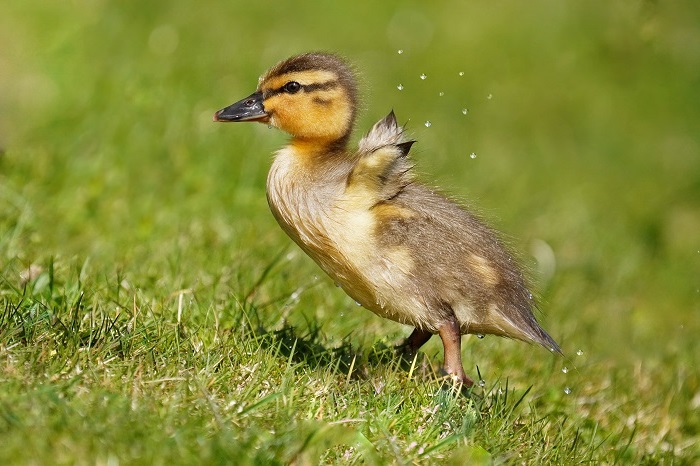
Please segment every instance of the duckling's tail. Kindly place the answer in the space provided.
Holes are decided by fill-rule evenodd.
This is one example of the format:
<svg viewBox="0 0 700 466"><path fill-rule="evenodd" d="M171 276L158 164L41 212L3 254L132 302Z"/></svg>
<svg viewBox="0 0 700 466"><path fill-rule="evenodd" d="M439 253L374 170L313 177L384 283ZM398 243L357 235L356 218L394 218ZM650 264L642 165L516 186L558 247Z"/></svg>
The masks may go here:
<svg viewBox="0 0 700 466"><path fill-rule="evenodd" d="M500 334L499 335L520 340L530 343L537 343L552 352L563 354L562 350L555 340L547 333L537 321L531 309L528 305L527 307L518 307L516 312L512 312L494 315L495 327L500 330L494 333Z"/></svg>
<svg viewBox="0 0 700 466"><path fill-rule="evenodd" d="M555 340L537 323L534 334L535 333L536 337L534 341L552 352L555 352L564 355L561 349Z"/></svg>

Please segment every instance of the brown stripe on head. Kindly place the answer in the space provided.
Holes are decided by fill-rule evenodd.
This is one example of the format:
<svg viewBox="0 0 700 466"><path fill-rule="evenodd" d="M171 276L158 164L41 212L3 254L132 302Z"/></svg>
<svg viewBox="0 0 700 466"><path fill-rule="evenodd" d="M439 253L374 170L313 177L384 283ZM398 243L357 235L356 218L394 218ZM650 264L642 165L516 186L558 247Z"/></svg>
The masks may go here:
<svg viewBox="0 0 700 466"><path fill-rule="evenodd" d="M357 104L357 94L356 75L350 65L341 58L334 54L323 52L311 52L292 57L279 63L272 68L261 78L261 82L269 81L277 77L281 77L287 74L309 71L328 71L334 73L348 92L350 99L355 107Z"/></svg>

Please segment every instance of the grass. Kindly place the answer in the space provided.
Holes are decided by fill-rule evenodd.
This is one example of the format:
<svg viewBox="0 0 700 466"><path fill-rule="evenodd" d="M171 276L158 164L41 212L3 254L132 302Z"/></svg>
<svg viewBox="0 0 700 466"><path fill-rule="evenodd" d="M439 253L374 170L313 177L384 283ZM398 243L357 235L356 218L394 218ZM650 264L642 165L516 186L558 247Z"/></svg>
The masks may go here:
<svg viewBox="0 0 700 466"><path fill-rule="evenodd" d="M700 345L700 236L700 54L699 10L694 2L589 2L583 5L540 0L523 4L511 0L494 7L454 2L433 7L414 2L350 5L301 2L280 11L261 2L209 2L196 9L184 2L9 2L0 19L0 333L0 464L210 464L221 463L516 464L694 464L700 461ZM466 371L485 380L471 397L438 380L434 373L442 358L438 341L431 341L413 364L397 359L390 348L409 330L358 308L285 238L267 210L263 186L270 155L286 138L261 126L212 125L212 112L250 93L259 74L273 63L298 51L332 49L352 58L362 73L365 98L358 127L361 132L393 108L418 140L414 154L423 177L466 199L509 236L531 269L543 311L539 319L564 348L565 358L507 340L464 338Z"/></svg>

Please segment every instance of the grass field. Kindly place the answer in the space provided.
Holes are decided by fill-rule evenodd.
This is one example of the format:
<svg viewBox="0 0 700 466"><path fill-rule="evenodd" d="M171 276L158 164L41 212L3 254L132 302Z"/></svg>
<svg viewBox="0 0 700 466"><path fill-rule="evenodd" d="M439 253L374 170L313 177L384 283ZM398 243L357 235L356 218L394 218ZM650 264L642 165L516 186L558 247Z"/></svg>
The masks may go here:
<svg viewBox="0 0 700 466"><path fill-rule="evenodd" d="M696 1L484 2L262 2L100 1L46 2L4 1L0 27L0 464L615 464L696 464L700 463L700 10ZM252 93L258 76L270 65L297 52L332 49L352 60L361 72L364 100L356 137L393 108L417 141L414 154L422 178L462 198L507 235L530 269L541 304L540 321L563 347L564 358L512 340L465 337L463 355L468 373L484 381L469 397L434 376L442 358L439 341L431 341L411 367L397 358L390 348L411 330L359 308L286 238L268 211L263 188L271 154L287 137L262 125L213 125L212 112Z"/></svg>

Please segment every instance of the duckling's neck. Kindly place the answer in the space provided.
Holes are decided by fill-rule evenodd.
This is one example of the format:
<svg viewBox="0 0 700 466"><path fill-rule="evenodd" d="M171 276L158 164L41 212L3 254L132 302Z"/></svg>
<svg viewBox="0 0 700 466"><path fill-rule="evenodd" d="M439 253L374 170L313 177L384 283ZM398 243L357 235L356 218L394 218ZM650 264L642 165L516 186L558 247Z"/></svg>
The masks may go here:
<svg viewBox="0 0 700 466"><path fill-rule="evenodd" d="M355 162L356 152L347 150L347 137L333 141L293 137L288 144L276 153L268 180L273 182L282 190L289 189L293 186L307 192L309 196L314 196L327 189L335 190L343 188Z"/></svg>
<svg viewBox="0 0 700 466"><path fill-rule="evenodd" d="M331 164L345 158L348 153L348 144L350 132L340 138L332 140L330 139L308 138L293 136L287 146L290 149L300 158L317 163L327 162Z"/></svg>

